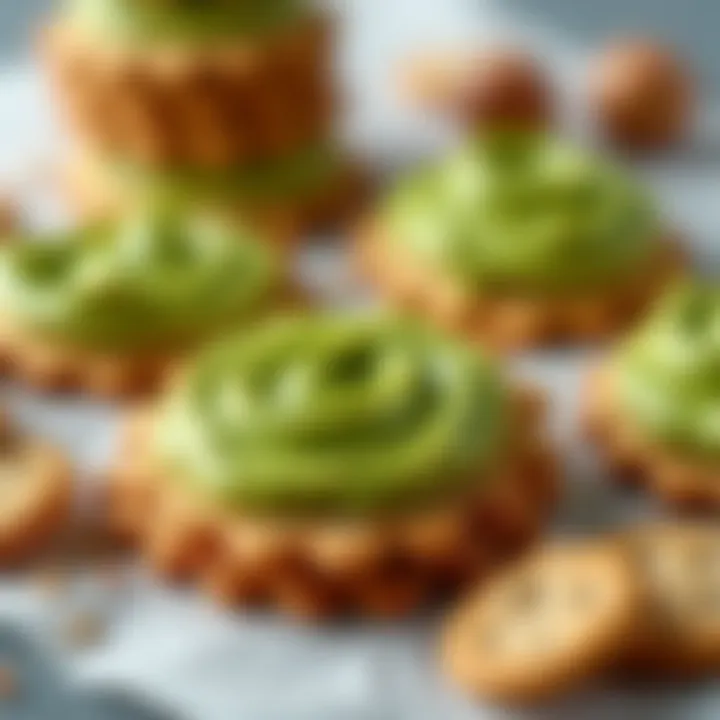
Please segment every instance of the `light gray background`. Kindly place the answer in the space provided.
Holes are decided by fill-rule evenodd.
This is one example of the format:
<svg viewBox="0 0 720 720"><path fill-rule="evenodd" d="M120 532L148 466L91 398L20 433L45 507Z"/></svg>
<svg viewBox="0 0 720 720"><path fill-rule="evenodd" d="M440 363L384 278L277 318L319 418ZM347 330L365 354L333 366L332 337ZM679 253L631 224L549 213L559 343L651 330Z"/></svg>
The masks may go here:
<svg viewBox="0 0 720 720"><path fill-rule="evenodd" d="M86 652L64 654L65 664L75 682L119 681L166 701L194 720L466 720L519 716L473 705L449 689L437 674L434 657L437 618L422 618L391 626L293 627L280 619L227 614L189 593L165 588L140 572L136 581L109 605L112 622L107 643ZM720 17L720 5L711 0L673 3L650 0L579 2L552 0L336 0L345 20L341 67L357 101L348 126L351 137L376 157L407 162L433 151L447 139L444 129L413 116L395 104L390 71L404 54L425 44L467 44L480 39L517 38L530 42L557 72L566 100L577 85L591 40L600 27L625 25L644 16L649 26L660 23L685 39L709 78L714 79L715 33ZM538 354L520 361L518 369L549 388L557 404L553 425L567 460L567 491L558 527L564 531L586 532L611 526L655 509L649 500L627 496L613 489L576 439L573 421L577 387L589 353ZM639 168L659 194L670 221L681 227L700 265L712 273L717 267L716 243L720 235L720 174L711 122L705 122L704 134L689 152ZM77 461L82 481L88 486L110 457L118 416L116 410L103 404L50 400L6 384L2 389L22 421L66 447ZM720 716L720 689L714 683L678 688L638 690L608 686L569 700L556 708L521 716L559 720L629 718L708 720ZM0 75L0 174L8 179L62 147L32 68L16 64ZM0 582L0 611L53 638L54 613L22 582ZM303 255L298 268L307 281L331 299L342 299L348 284L342 253L321 247ZM19 47L18 28L27 22L27 1L0 0L0 29ZM25 187L34 205L43 188ZM582 121L582 113L571 113L571 119Z"/></svg>
<svg viewBox="0 0 720 720"><path fill-rule="evenodd" d="M0 7L0 59L5 62L27 53L28 43L33 31L40 19L46 15L54 4L48 0L2 0Z"/></svg>
<svg viewBox="0 0 720 720"><path fill-rule="evenodd" d="M493 4L503 6L504 11L524 21L538 22L557 29L584 42L594 42L619 30L651 32L678 44L695 62L703 74L716 88L720 90L720 48L717 42L717 29L720 25L720 3L708 0L494 0ZM13 58L27 50L26 40L37 20L57 4L49 0L3 0L0 4L0 59ZM375 0L368 0L368 12L374 15L378 23L382 23L385 15L396 12L391 8L394 2L379 3ZM455 2L455 0L417 0L412 6L415 13L432 12L433 7ZM482 9L485 4L482 0L465 3L470 9L474 3ZM340 0L342 4L352 5L357 0ZM406 16L407 23L413 22L413 13Z"/></svg>

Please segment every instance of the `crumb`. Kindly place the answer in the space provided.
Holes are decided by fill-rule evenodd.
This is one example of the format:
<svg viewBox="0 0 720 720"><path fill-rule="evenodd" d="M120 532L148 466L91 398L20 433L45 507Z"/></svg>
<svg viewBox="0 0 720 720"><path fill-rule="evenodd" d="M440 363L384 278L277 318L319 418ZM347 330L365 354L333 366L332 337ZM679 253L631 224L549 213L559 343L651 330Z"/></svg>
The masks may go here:
<svg viewBox="0 0 720 720"><path fill-rule="evenodd" d="M68 621L64 630L64 634L65 638L71 646L78 649L90 647L99 644L105 636L107 629L107 622L97 613L86 611L75 613Z"/></svg>
<svg viewBox="0 0 720 720"><path fill-rule="evenodd" d="M47 597L56 597L61 594L68 584L68 576L67 571L58 566L51 566L39 569L34 575L33 580L36 587Z"/></svg>
<svg viewBox="0 0 720 720"><path fill-rule="evenodd" d="M6 662L0 662L0 700L7 700L12 698L17 695L19 684L16 672L12 666Z"/></svg>

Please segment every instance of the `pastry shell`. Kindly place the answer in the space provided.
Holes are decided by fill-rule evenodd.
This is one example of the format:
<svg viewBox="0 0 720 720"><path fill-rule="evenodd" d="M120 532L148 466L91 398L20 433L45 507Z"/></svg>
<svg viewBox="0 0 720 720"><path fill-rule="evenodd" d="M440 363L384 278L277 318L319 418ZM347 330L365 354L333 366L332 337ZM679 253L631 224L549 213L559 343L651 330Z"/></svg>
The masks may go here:
<svg viewBox="0 0 720 720"><path fill-rule="evenodd" d="M464 496L422 511L413 510L389 517L340 520L317 518L300 520L244 515L240 511L226 512L206 502L153 465L148 443L152 410L141 411L129 420L124 448L110 477L109 518L113 528L139 546L149 563L165 577L191 580L226 605L264 604L303 618L350 614L382 617L403 615L443 593L476 579L534 542L554 506L558 490L556 461L541 430L544 403L535 391L522 390L515 395L513 429L507 453Z"/></svg>
<svg viewBox="0 0 720 720"><path fill-rule="evenodd" d="M427 317L443 328L469 337L499 350L509 351L561 343L598 341L611 336L632 323L665 288L671 281L682 274L685 264L682 252L676 240L671 237L659 238L657 250L645 267L622 283L591 294L547 298L496 293L470 294L435 270L421 265L407 253L387 242L380 227L371 223L359 228L357 260L360 271L374 283L390 302L409 312Z"/></svg>
<svg viewBox="0 0 720 720"><path fill-rule="evenodd" d="M332 25L326 18L312 17L281 33L196 49L164 45L158 48L127 49L109 46L61 21L49 26L41 36L40 47L53 95L70 128L89 145L106 154L148 164L226 167L254 159L282 156L329 134L339 104L332 85Z"/></svg>

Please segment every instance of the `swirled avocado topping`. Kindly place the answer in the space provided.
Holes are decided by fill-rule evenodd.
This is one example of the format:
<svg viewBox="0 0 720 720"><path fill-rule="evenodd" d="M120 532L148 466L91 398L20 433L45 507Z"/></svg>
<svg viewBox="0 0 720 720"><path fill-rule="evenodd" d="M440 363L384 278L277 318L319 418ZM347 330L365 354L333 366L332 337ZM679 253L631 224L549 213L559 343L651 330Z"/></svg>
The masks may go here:
<svg viewBox="0 0 720 720"><path fill-rule="evenodd" d="M178 42L205 43L243 35L267 33L291 24L305 11L305 0L65 0L65 15L74 25L106 39L114 44L138 45L159 42Z"/></svg>
<svg viewBox="0 0 720 720"><path fill-rule="evenodd" d="M65 237L38 238L33 242L14 242L0 249L0 300L3 310L15 324L69 344L104 351L132 351L180 346L208 336L220 328L256 315L269 303L280 282L279 267L269 249L246 232L208 216L152 211L140 212L117 223L71 231Z"/></svg>
<svg viewBox="0 0 720 720"><path fill-rule="evenodd" d="M164 401L156 426L155 443L160 461L212 499L225 505L255 512L358 514L383 511L455 492L477 478L503 443L507 394L495 367L476 351L414 324L388 317L322 315L305 317L282 317L241 337L226 338L203 351L184 379Z"/></svg>
<svg viewBox="0 0 720 720"><path fill-rule="evenodd" d="M631 272L647 258L658 230L655 213L647 197L620 169L543 134L496 134L476 138L443 165L425 170L400 185L385 207L384 228L390 242L396 242L425 261L441 267L471 289L505 289L524 294L573 291L612 282Z"/></svg>
<svg viewBox="0 0 720 720"><path fill-rule="evenodd" d="M720 456L720 289L701 285L685 285L675 290L660 303L658 308L644 324L621 348L615 361L619 398L624 408L641 429L654 439L705 455Z"/></svg>

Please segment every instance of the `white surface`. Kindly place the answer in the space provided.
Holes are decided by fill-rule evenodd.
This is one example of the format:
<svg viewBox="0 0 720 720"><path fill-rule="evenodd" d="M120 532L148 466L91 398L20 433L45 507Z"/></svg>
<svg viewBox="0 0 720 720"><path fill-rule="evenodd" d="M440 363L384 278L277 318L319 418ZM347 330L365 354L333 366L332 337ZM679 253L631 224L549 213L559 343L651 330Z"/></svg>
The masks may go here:
<svg viewBox="0 0 720 720"><path fill-rule="evenodd" d="M225 614L191 594L164 588L142 576L127 596L120 597L110 637L100 649L67 658L71 671L80 682L120 680L167 702L193 720L471 720L501 716L498 711L471 705L446 687L435 670L433 652L437 620L428 618L388 627L361 626L297 628L277 619ZM390 69L405 52L425 43L467 42L481 36L497 37L508 32L539 44L569 87L576 80L581 58L571 45L538 30L518 28L491 12L487 2L392 0L339 0L350 23L343 66L361 103L351 122L352 136L378 157L406 161L433 148L442 134L400 111L392 102ZM572 421L577 384L588 354L540 355L520 361L520 370L549 386L557 402L556 429L568 461L567 493L558 524L564 530L585 532L614 525L651 508L649 500L625 496L610 487L574 437ZM689 157L675 159L645 171L666 204L670 215L692 244L704 270L715 267L714 244L720 236L720 164L713 161L713 147ZM88 483L110 458L118 412L113 408L81 402L51 401L7 385L4 389L18 415L36 430L53 438L73 452L83 481ZM607 687L532 716L559 719L642 718L698 720L720 716L720 688L712 684L673 690L636 691ZM0 76L0 170L10 179L61 146L41 99L33 71L17 70ZM332 298L344 284L343 256L333 250L314 249L300 260L301 274ZM8 581L0 589L0 611L19 616L41 627L48 623L44 610L31 591Z"/></svg>

